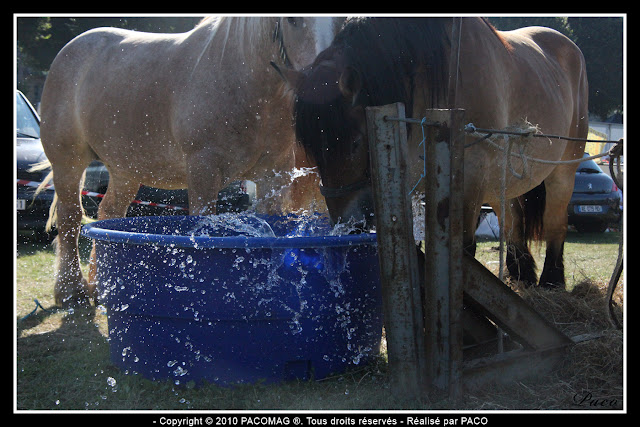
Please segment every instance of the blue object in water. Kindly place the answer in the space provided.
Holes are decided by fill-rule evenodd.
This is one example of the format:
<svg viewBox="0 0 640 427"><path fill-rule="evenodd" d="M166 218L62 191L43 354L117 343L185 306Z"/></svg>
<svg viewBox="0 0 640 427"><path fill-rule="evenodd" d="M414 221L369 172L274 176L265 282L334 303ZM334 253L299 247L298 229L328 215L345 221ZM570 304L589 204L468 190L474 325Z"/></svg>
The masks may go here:
<svg viewBox="0 0 640 427"><path fill-rule="evenodd" d="M320 235L331 230L325 217L261 216L246 213L225 217L174 216L125 218L98 221L83 227L82 235L96 240L97 276L103 304L107 306L111 361L122 369L155 380L170 379L182 383L205 380L223 385L261 381L270 382L295 379L321 379L332 373L344 371L348 366L366 363L378 354L382 328L382 306L375 233L337 236ZM233 223L220 225L218 218Z"/></svg>

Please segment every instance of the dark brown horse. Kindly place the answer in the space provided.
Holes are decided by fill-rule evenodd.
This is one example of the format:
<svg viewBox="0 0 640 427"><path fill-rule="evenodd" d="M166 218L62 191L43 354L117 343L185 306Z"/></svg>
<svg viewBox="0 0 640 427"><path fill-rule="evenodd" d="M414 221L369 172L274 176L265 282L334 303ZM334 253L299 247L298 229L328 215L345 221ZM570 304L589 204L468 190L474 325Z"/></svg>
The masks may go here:
<svg viewBox="0 0 640 427"><path fill-rule="evenodd" d="M528 122L536 126L542 133L585 138L588 130L587 83L584 58L578 47L562 34L548 28L532 27L506 32L497 31L482 18L462 18L458 70L448 70L452 18L358 18L349 21L327 49L318 55L313 64L300 72L283 70L282 74L296 93L295 116L298 139L319 167L326 202L333 221L356 216L372 224L372 188L368 178L369 170L365 107L403 101L409 116L421 117L426 109L446 107L449 74L457 75L456 107L465 109L465 122L473 122L477 127L500 129ZM567 227L567 205L571 197L577 164L524 162L520 156L511 162L517 173L507 173L505 192L508 201L504 220L508 246L507 266L511 276L530 284L537 283L535 262L528 248L529 240L536 237L546 240L546 259L539 283L544 286L564 286L563 248ZM475 252L474 231L482 204L500 205L500 180L506 141L497 138L501 148L485 143L474 144L465 150L464 205L464 240L468 251ZM580 159L585 144L554 139L530 138L535 141L517 142L519 154L553 162ZM418 160L421 131L408 132L411 157ZM422 173L422 163L412 162L410 189ZM470 144L476 138L469 135L465 144Z"/></svg>

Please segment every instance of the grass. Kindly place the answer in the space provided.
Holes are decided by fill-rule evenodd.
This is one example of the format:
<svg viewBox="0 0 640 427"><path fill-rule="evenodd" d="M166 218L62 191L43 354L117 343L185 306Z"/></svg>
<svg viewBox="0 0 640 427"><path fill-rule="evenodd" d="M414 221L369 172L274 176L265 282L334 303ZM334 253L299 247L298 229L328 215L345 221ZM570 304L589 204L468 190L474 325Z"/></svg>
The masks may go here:
<svg viewBox="0 0 640 427"><path fill-rule="evenodd" d="M565 265L569 292L518 289L522 296L569 335L594 331L603 333L603 338L574 346L562 367L549 376L467 392L461 402L437 401L405 401L391 394L385 354L369 366L320 381L295 381L277 385L254 384L225 388L210 384L175 384L169 381L151 382L137 375L122 372L109 362L107 317L101 306L64 310L54 307L53 296L54 252L49 245L19 238L16 248L15 270L16 362L16 407L20 410L173 410L248 409L259 410L282 409L296 410L398 409L580 409L572 401L577 394L589 392L595 397L622 399L623 334L609 325L603 313L602 299L617 256L619 235L615 233L587 234L570 233L565 248ZM497 241L484 241L478 245L477 258L497 273ZM81 244L81 261L86 269L90 249L88 241ZM544 244L532 251L541 266L544 254ZM623 302L622 280L617 295L618 303ZM46 310L39 308L24 320L36 307L35 298Z"/></svg>
<svg viewBox="0 0 640 427"><path fill-rule="evenodd" d="M615 232L599 233L585 233L569 232L565 244L564 252L565 266L565 274L567 285L569 291L577 284L586 280L601 284L609 281L618 255L619 233ZM497 275L498 271L498 250L499 242L495 240L483 240L478 243L476 257ZM531 249L540 271L544 262L545 250L545 243L533 243Z"/></svg>

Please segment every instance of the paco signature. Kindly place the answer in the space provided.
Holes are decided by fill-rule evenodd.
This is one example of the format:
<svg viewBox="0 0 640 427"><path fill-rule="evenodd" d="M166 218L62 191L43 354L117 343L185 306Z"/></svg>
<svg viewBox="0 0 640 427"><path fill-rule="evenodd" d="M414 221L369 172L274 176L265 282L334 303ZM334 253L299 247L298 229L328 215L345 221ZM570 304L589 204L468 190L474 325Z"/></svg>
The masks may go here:
<svg viewBox="0 0 640 427"><path fill-rule="evenodd" d="M618 399L614 398L603 398L593 397L592 392L587 392L583 394L577 392L573 397L573 401L576 405L585 407L598 408L621 408L621 403Z"/></svg>

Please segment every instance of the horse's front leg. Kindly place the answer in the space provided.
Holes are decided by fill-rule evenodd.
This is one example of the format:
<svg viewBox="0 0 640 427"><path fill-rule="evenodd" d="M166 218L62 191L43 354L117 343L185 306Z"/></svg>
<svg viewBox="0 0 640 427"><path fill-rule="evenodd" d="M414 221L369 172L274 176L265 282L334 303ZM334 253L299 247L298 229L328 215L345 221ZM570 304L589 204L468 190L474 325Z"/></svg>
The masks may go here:
<svg viewBox="0 0 640 427"><path fill-rule="evenodd" d="M192 154L187 157L187 178L189 205L189 211L190 215L212 215L216 214L216 205L219 192L222 188L229 172L220 163L210 151L206 150L202 150Z"/></svg>
<svg viewBox="0 0 640 427"><path fill-rule="evenodd" d="M257 187L257 199L255 202L255 207L256 211L272 215L276 215L295 210L300 207L296 197L304 197L300 193L303 188L298 188L295 166L296 168L295 156L293 147L287 149L281 159L273 164L270 171L269 168L252 171L255 176L254 180Z"/></svg>
<svg viewBox="0 0 640 427"><path fill-rule="evenodd" d="M300 209L309 210L311 209L316 212L328 213L326 202L320 191L320 186L321 182L318 170L315 164L309 160L304 151L298 144L294 144L294 175L291 183L290 200L290 210L296 211Z"/></svg>

